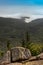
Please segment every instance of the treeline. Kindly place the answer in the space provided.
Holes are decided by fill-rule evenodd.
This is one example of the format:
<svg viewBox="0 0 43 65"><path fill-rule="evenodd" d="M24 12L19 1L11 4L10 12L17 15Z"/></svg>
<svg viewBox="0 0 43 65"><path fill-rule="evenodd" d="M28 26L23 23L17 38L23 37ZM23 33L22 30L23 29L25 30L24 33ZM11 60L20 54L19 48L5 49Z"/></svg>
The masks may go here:
<svg viewBox="0 0 43 65"><path fill-rule="evenodd" d="M21 41L22 46L21 44L22 47L30 49L31 52L33 56L35 56L43 52L43 44L39 43L32 43L30 39L30 35L29 32L26 32L26 34L25 32ZM6 51L11 49L13 46L14 48L13 44L10 43L10 39L9 41L8 39L6 47ZM4 55L5 51L0 50L0 57L2 57Z"/></svg>
<svg viewBox="0 0 43 65"><path fill-rule="evenodd" d="M39 43L32 43L30 39L30 34L27 32L26 31L25 38L22 39L22 47L24 47L30 49L31 52L33 56L35 56L43 52L43 44Z"/></svg>

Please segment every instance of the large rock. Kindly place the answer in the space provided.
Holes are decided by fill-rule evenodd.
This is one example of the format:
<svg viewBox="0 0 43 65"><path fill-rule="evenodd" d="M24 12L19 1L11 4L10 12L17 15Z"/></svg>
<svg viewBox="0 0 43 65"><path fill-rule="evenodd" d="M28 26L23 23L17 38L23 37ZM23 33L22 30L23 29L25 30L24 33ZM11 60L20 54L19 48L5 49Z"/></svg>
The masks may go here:
<svg viewBox="0 0 43 65"><path fill-rule="evenodd" d="M43 60L43 53L40 54L36 56L31 57L29 60L30 61L41 60Z"/></svg>
<svg viewBox="0 0 43 65"><path fill-rule="evenodd" d="M0 61L0 65L5 65L11 63L10 55L10 51L7 51L4 55Z"/></svg>
<svg viewBox="0 0 43 65"><path fill-rule="evenodd" d="M38 57L34 56L30 58L29 61L34 61L38 59L36 58Z"/></svg>
<svg viewBox="0 0 43 65"><path fill-rule="evenodd" d="M7 64L12 62L25 60L29 59L31 57L31 53L30 50L22 47L15 47L5 53L4 56L1 61L1 64Z"/></svg>
<svg viewBox="0 0 43 65"><path fill-rule="evenodd" d="M31 53L30 50L22 47L15 47L11 49L11 54L12 58L11 56L12 60L13 61L20 61L28 59L31 57Z"/></svg>
<svg viewBox="0 0 43 65"><path fill-rule="evenodd" d="M43 60L43 53L42 53L38 55L37 58L38 59Z"/></svg>

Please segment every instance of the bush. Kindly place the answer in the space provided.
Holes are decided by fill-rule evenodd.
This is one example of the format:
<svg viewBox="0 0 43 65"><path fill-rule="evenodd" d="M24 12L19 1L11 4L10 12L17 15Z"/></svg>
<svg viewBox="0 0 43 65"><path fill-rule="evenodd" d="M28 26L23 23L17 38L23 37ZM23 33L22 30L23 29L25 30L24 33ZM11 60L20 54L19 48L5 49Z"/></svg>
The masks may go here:
<svg viewBox="0 0 43 65"><path fill-rule="evenodd" d="M35 56L41 53L42 51L42 45L40 44L34 43L36 44L32 43L28 45L28 47L30 50L33 56Z"/></svg>
<svg viewBox="0 0 43 65"><path fill-rule="evenodd" d="M0 56L1 58L4 54L4 51L1 51L0 49Z"/></svg>

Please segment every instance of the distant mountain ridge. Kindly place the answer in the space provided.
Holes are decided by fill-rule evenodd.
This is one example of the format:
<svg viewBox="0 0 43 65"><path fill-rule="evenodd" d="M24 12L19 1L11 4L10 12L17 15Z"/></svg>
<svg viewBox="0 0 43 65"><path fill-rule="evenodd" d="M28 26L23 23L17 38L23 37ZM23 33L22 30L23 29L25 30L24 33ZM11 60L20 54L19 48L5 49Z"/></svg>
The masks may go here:
<svg viewBox="0 0 43 65"><path fill-rule="evenodd" d="M31 21L31 22L27 23L23 20L23 18L20 19L15 19L15 18L2 18L2 17L0 17L0 41L4 41L8 39L11 40L13 44L15 41L18 41L18 40L21 41L21 40L23 38L26 31L28 31L29 34L30 34L30 38L32 42L42 42L43 43L43 18L40 19L36 19L36 20ZM25 18L25 17L24 18Z"/></svg>

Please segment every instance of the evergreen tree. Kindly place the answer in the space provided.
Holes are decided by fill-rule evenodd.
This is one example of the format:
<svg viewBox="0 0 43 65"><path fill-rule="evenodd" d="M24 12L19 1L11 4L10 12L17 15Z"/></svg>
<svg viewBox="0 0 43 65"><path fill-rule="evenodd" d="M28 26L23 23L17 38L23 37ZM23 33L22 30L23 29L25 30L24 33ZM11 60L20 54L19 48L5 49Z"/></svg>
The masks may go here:
<svg viewBox="0 0 43 65"><path fill-rule="evenodd" d="M7 49L10 50L10 43L11 42L7 41Z"/></svg>
<svg viewBox="0 0 43 65"><path fill-rule="evenodd" d="M25 47L25 41L26 40L22 39L22 47Z"/></svg>
<svg viewBox="0 0 43 65"><path fill-rule="evenodd" d="M27 31L25 34L25 36L22 40L22 47L24 47L28 48L31 42L30 41L30 36Z"/></svg>
<svg viewBox="0 0 43 65"><path fill-rule="evenodd" d="M30 40L30 34L29 36L28 32L26 32L26 42L27 44Z"/></svg>

